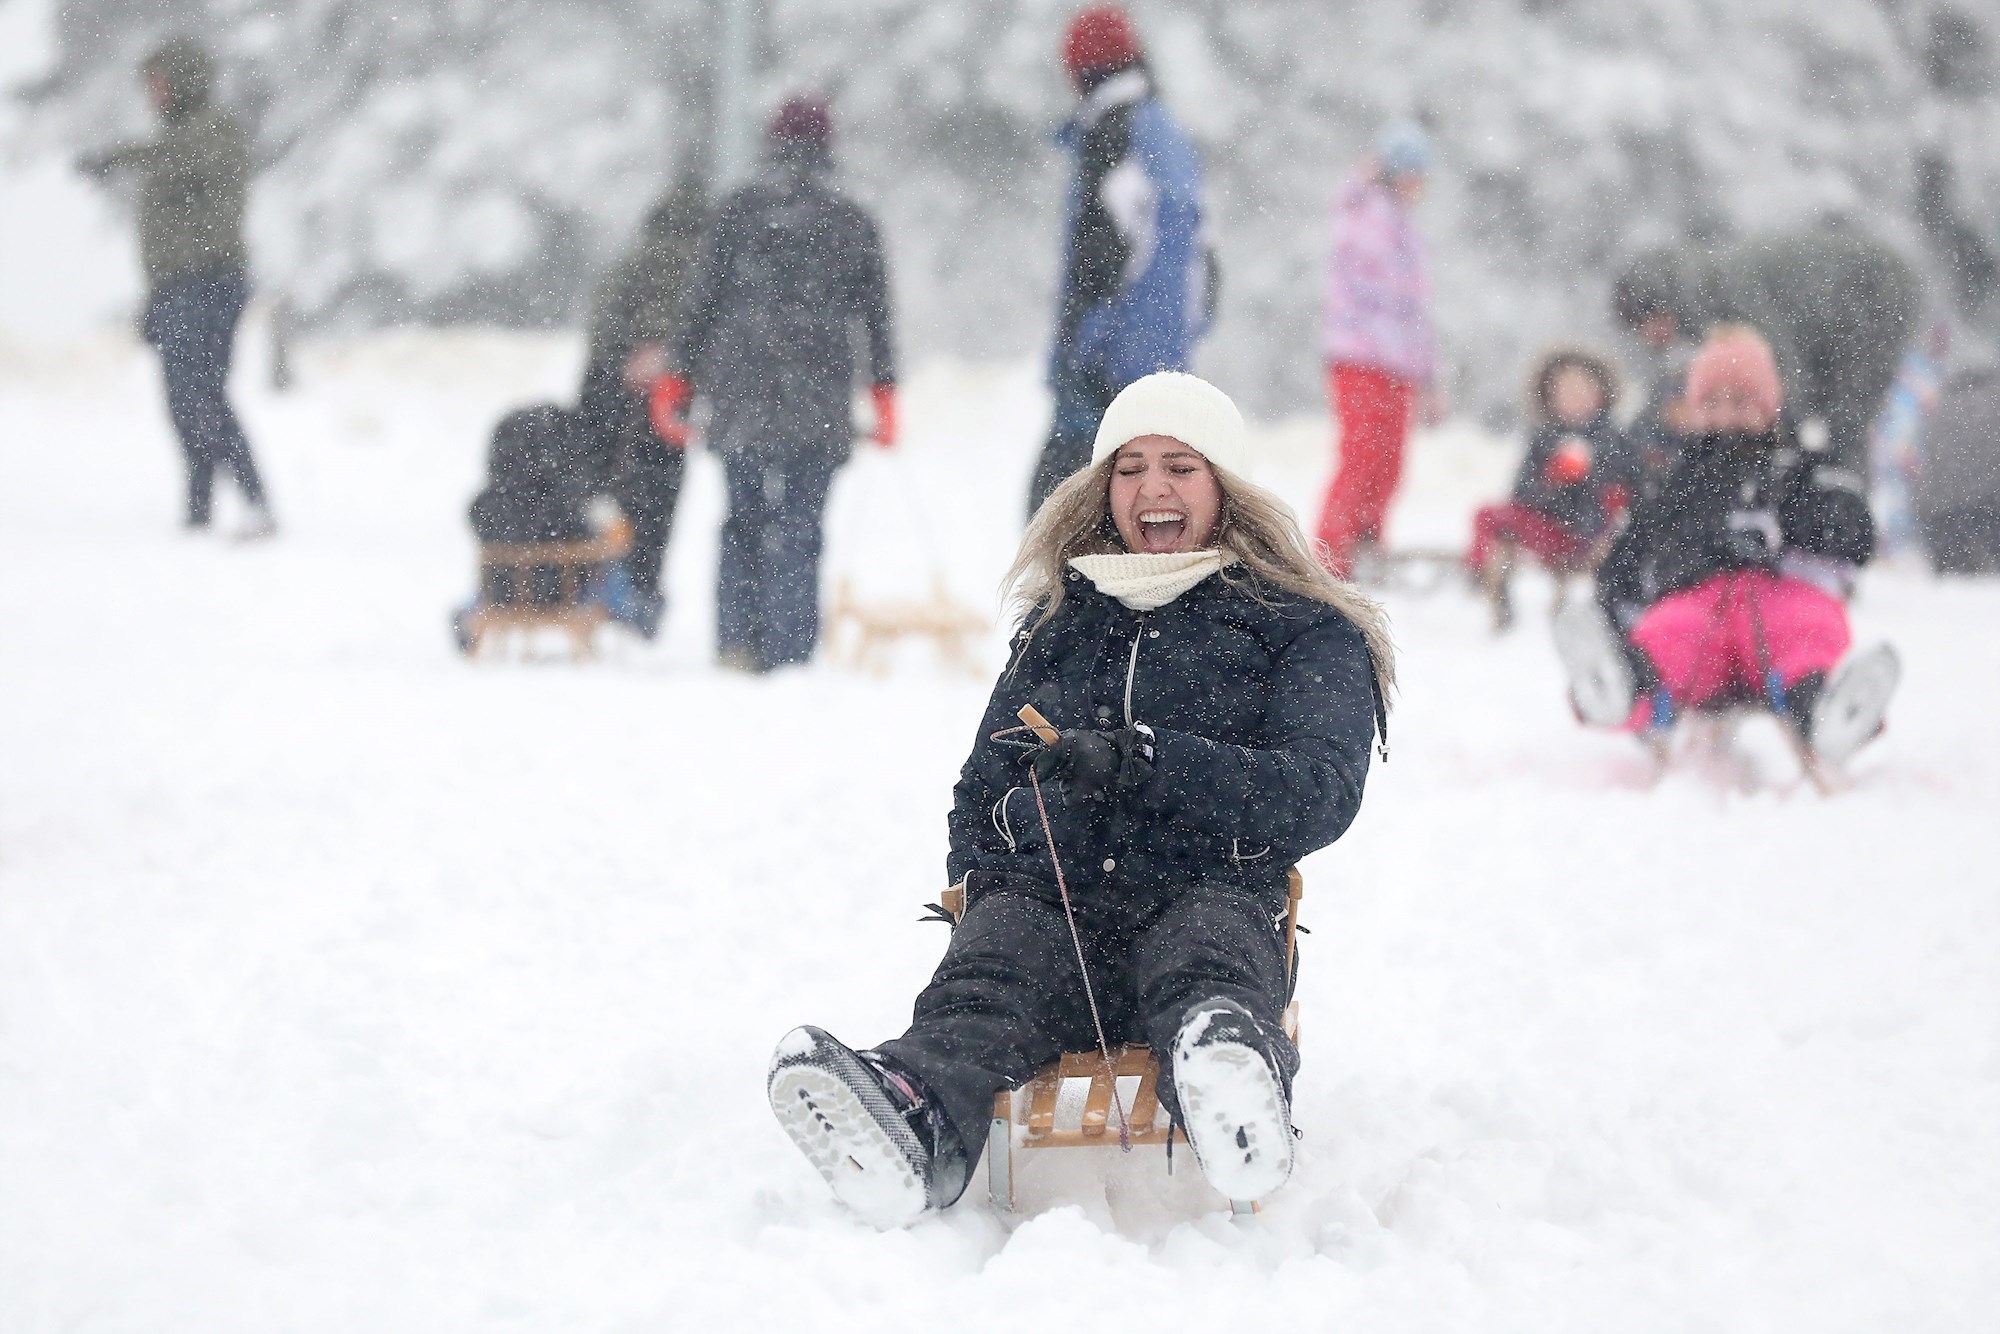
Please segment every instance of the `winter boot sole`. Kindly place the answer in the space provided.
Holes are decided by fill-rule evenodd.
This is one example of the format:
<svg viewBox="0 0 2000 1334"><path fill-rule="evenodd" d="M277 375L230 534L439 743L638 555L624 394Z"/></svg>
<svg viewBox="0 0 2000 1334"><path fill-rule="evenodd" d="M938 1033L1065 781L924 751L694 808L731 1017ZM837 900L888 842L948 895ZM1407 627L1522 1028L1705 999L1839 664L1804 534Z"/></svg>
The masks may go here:
<svg viewBox="0 0 2000 1334"><path fill-rule="evenodd" d="M870 1223L883 1228L907 1226L926 1212L929 1154L878 1083L875 1073L848 1049L815 1027L793 1029L779 1044L767 1085L770 1104L779 1122L844 1204Z"/></svg>
<svg viewBox="0 0 2000 1334"><path fill-rule="evenodd" d="M1613 728L1628 720L1635 700L1631 670L1618 640L1599 607L1588 599L1566 603L1554 618L1553 627L1556 647L1570 684L1577 711L1586 724Z"/></svg>
<svg viewBox="0 0 2000 1334"><path fill-rule="evenodd" d="M1200 1043L1201 1019L1195 1018L1176 1041L1174 1080L1182 1124L1209 1183L1233 1202L1259 1201L1286 1183L1293 1169L1293 1137L1286 1098L1264 1054L1250 1045L1228 1039Z"/></svg>
<svg viewBox="0 0 2000 1334"><path fill-rule="evenodd" d="M1808 735L1811 751L1825 764L1838 767L1881 731L1891 699L1900 681L1901 663L1893 648L1884 643L1852 656L1837 669L1814 707Z"/></svg>

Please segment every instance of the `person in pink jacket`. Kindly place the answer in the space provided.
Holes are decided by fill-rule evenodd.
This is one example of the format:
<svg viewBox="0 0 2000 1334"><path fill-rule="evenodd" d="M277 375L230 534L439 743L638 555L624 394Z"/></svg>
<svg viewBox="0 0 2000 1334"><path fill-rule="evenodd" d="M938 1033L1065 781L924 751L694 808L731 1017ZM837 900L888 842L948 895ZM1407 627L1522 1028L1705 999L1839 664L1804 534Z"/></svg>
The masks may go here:
<svg viewBox="0 0 2000 1334"><path fill-rule="evenodd" d="M1329 396L1339 424L1339 454L1317 529L1330 570L1348 577L1357 545L1381 541L1384 519L1399 483L1406 440L1418 402L1428 403L1438 361L1426 257L1410 214L1424 192L1431 154L1425 134L1414 125L1398 124L1384 129L1375 155L1343 187L1335 203L1327 293L1325 343Z"/></svg>

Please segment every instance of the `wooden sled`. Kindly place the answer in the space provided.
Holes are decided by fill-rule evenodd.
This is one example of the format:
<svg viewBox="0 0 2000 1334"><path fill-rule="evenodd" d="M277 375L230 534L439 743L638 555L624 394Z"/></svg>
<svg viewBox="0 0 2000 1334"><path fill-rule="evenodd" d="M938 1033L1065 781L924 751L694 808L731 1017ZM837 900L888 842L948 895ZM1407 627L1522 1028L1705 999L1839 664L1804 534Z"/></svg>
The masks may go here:
<svg viewBox="0 0 2000 1334"><path fill-rule="evenodd" d="M990 1195L995 1205L1010 1212L1015 1206L1015 1154L1040 1149L1117 1147L1120 1141L1113 1115L1113 1079L1139 1081L1125 1116L1130 1145L1166 1145L1172 1138L1187 1143L1181 1128L1166 1124L1158 1101L1159 1064L1145 1044L1124 1044L1111 1048L1112 1070L1107 1074L1104 1054L1095 1050L1062 1054L1023 1086L996 1094L985 1154ZM1301 873L1294 867L1289 869L1285 940L1287 981L1295 971L1299 908L1304 893ZM945 889L940 903L956 922L965 912L964 882ZM1019 713L1046 743L1059 735L1031 705ZM1281 1016L1284 1033L1296 1045L1300 1039L1299 1005L1294 998ZM1065 1103L1075 1106L1074 1085L1083 1084L1080 1115L1074 1125L1058 1115ZM1256 1213L1257 1201L1230 1200L1232 1214ZM1072 1097L1063 1098L1068 1084Z"/></svg>
<svg viewBox="0 0 2000 1334"><path fill-rule="evenodd" d="M1715 772L1725 784L1754 790L1761 785L1753 781L1748 762L1736 750L1736 730L1748 718L1773 716L1768 708L1741 699L1682 713L1681 719L1666 736L1642 736L1651 766L1647 787L1657 787L1669 773L1692 763ZM1824 762L1786 720L1777 717L1778 731L1799 768L1802 781L1822 797L1835 795L1851 784L1844 770Z"/></svg>
<svg viewBox="0 0 2000 1334"><path fill-rule="evenodd" d="M1431 548L1392 549L1364 546L1355 551L1351 565L1351 581L1362 587L1375 590L1423 593L1434 592L1455 578L1464 578L1465 557L1463 552Z"/></svg>
<svg viewBox="0 0 2000 1334"><path fill-rule="evenodd" d="M594 657L596 631L610 618L606 607L585 597L589 580L598 569L622 558L630 547L630 522L620 517L599 537L582 541L522 544L482 544L479 551L479 584L483 603L468 613L465 620L466 656L477 658L488 643L498 643L510 635L524 639L539 630L554 629L570 636L573 662ZM514 600L502 603L484 603L485 590L503 583L514 592ZM532 601L538 583L545 584L552 578L555 583L554 597L545 601Z"/></svg>
<svg viewBox="0 0 2000 1334"><path fill-rule="evenodd" d="M835 660L853 669L880 675L886 673L893 645L904 639L931 639L936 645L940 661L949 668L976 676L980 670L970 647L991 630L991 622L952 598L941 574L933 576L930 599L868 602L856 598L851 579L841 578L828 616L826 633Z"/></svg>

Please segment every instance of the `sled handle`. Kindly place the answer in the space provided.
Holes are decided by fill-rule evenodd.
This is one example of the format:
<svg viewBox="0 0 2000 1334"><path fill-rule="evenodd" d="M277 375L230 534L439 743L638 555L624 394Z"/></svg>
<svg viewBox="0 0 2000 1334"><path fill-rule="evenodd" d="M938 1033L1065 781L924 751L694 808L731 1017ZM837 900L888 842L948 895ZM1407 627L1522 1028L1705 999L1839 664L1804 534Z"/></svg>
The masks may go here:
<svg viewBox="0 0 2000 1334"><path fill-rule="evenodd" d="M1060 733L1032 704L1022 706L1016 715L1044 744L1053 745L1060 739Z"/></svg>

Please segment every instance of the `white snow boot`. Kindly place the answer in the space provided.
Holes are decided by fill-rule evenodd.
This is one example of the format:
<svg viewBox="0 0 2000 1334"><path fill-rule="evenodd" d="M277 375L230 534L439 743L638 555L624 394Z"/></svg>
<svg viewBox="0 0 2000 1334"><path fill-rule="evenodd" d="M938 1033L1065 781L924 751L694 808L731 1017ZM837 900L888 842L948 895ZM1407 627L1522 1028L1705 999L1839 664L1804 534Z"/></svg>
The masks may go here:
<svg viewBox="0 0 2000 1334"><path fill-rule="evenodd" d="M1622 641L1595 601L1587 598L1567 602L1554 616L1554 636L1557 650L1564 667L1578 714L1587 724L1615 728L1630 716L1635 698L1635 686Z"/></svg>
<svg viewBox="0 0 2000 1334"><path fill-rule="evenodd" d="M1292 1171L1294 1138L1286 1095L1264 1047L1263 1037L1248 1012L1233 1000L1215 999L1191 1006L1175 1041L1173 1077L1181 1124L1210 1184L1233 1202L1253 1202L1268 1196L1285 1183Z"/></svg>
<svg viewBox="0 0 2000 1334"><path fill-rule="evenodd" d="M766 1092L777 1120L845 1204L870 1223L883 1228L905 1226L918 1220L928 1209L948 1206L962 1193L971 1168L957 1136L922 1089L873 1054L854 1051L815 1026L803 1026L784 1036L774 1053Z"/></svg>
<svg viewBox="0 0 2000 1334"><path fill-rule="evenodd" d="M1885 643L1851 655L1839 665L1813 705L1805 733L1813 754L1826 764L1839 766L1882 730L1888 707L1900 680L1901 662L1894 649Z"/></svg>

